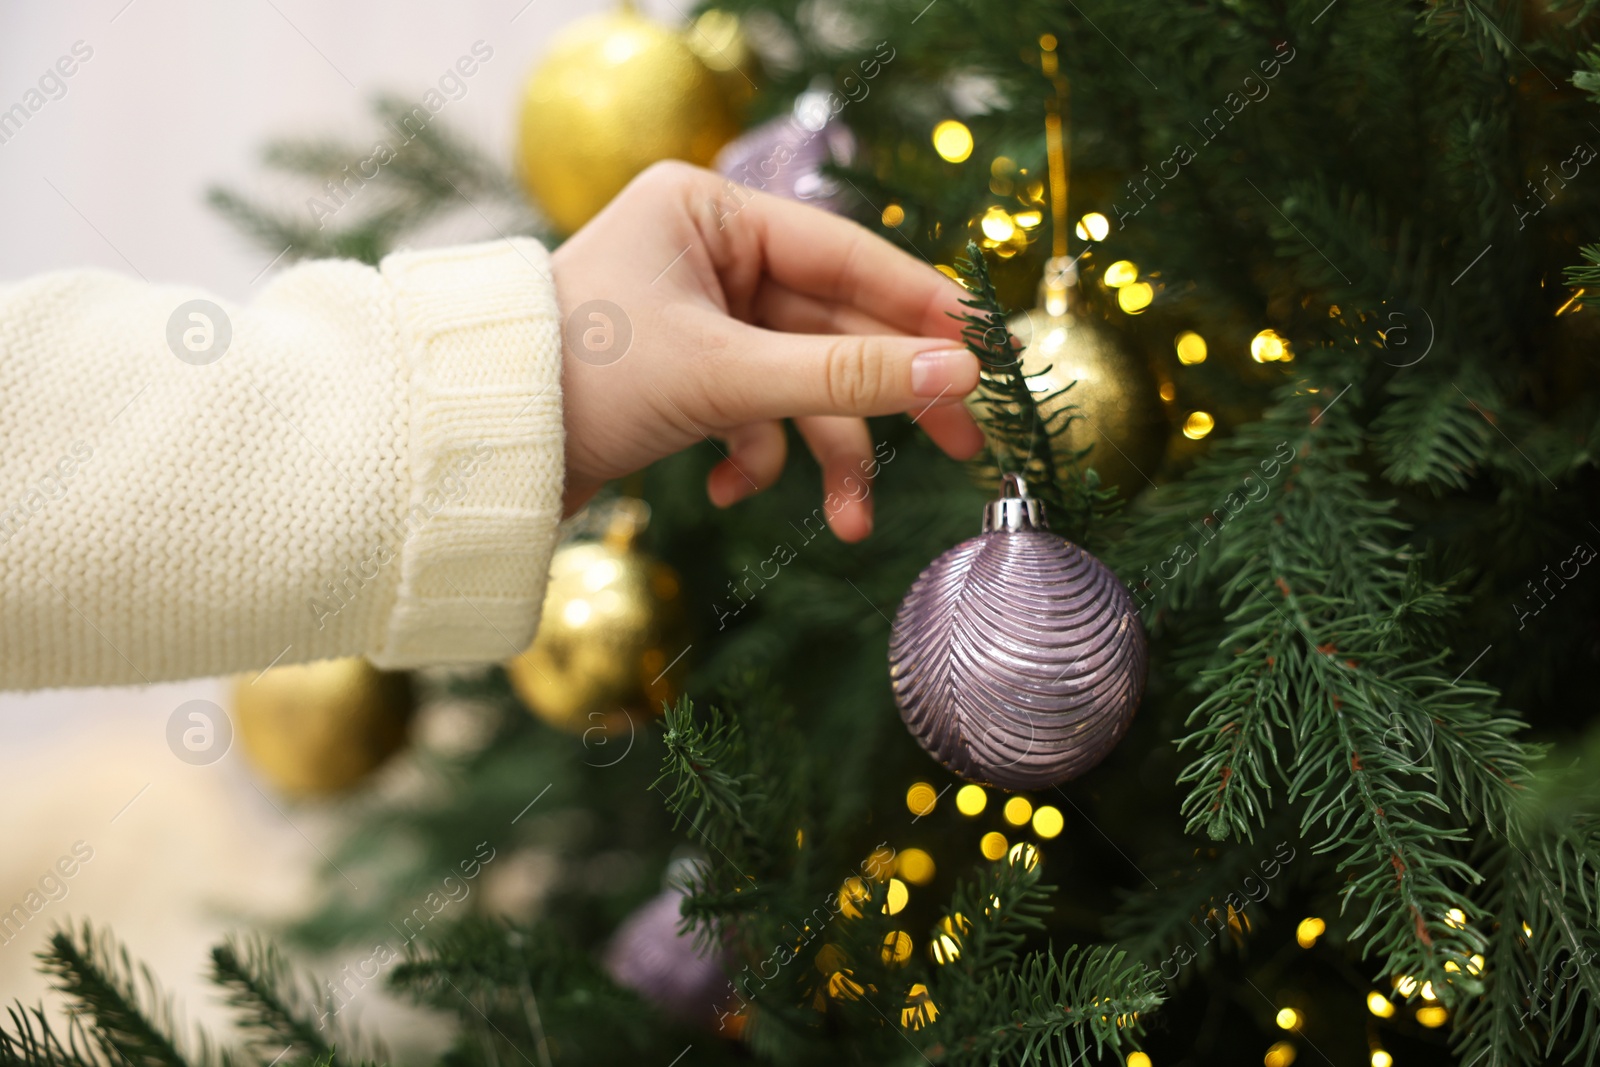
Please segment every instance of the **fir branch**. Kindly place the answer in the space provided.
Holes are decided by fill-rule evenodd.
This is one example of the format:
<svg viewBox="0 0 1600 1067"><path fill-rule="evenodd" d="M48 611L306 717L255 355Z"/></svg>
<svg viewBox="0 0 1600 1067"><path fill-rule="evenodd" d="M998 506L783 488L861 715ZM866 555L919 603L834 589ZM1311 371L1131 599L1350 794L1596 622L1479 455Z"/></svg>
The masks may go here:
<svg viewBox="0 0 1600 1067"><path fill-rule="evenodd" d="M48 949L40 953L42 970L54 977L53 986L68 998L76 1010L93 1018L92 1037L102 1046L108 1059L116 1059L132 1067L205 1067L218 1061L203 1033L197 1058L192 1060L181 1051L172 1010L148 967L135 966L125 947L120 946L106 933L97 934L87 922L77 931L59 930L50 937Z"/></svg>
<svg viewBox="0 0 1600 1067"><path fill-rule="evenodd" d="M1037 367L1031 377L1023 371L1019 345L1008 329L1008 312L999 301L984 253L975 242L968 241L965 257L957 259L956 268L965 280L969 295L960 302L972 311L964 316L963 339L969 350L979 359L982 372L976 402L981 408L991 462L1002 473L1017 473L1027 481L1030 494L1044 502L1052 521L1076 540L1085 540L1090 522L1116 497L1113 491L1100 489L1093 477L1068 477L1092 449L1058 454L1068 426L1082 418L1075 405L1065 404L1047 416L1041 412L1070 391L1075 382L1042 396L1030 389L1030 379L1049 373L1050 366Z"/></svg>
<svg viewBox="0 0 1600 1067"><path fill-rule="evenodd" d="M111 1058L85 1034L80 1015L70 1015L67 1021L67 1038L63 1041L41 1005L30 1009L18 1003L6 1009L10 1024L0 1024L0 1067L106 1067L118 1061Z"/></svg>
<svg viewBox="0 0 1600 1067"><path fill-rule="evenodd" d="M1398 375L1387 388L1393 398L1374 422L1375 444L1387 465L1383 476L1397 484L1417 484L1427 486L1437 493L1465 489L1471 476L1483 461L1492 443L1492 432L1486 420L1469 404L1463 392L1429 374Z"/></svg>
<svg viewBox="0 0 1600 1067"><path fill-rule="evenodd" d="M315 1004L306 996L276 947L258 937L242 945L233 937L212 949L212 981L226 992L227 1003L240 1014L239 1023L257 1047L273 1050L276 1057L292 1051L322 1067L345 1067L345 1061L337 1055L334 1047L325 1037L325 1022L337 1008L329 1003Z"/></svg>
<svg viewBox="0 0 1600 1067"><path fill-rule="evenodd" d="M734 845L736 839L753 840L758 835L744 813L745 804L762 800L755 788L755 775L748 772L730 772L724 768L744 758L744 737L736 722L726 721L720 709L711 708L704 723L696 721L693 705L687 697L683 697L664 711L665 749L662 774L651 787L663 792L676 827L687 821L691 830L713 844ZM670 791L661 791L662 783L671 781Z"/></svg>

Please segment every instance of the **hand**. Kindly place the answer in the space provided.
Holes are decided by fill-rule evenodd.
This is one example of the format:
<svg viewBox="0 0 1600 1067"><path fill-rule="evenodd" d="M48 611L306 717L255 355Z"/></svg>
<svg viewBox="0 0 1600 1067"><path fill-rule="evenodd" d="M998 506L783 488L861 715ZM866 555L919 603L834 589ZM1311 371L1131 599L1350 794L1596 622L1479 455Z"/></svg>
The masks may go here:
<svg viewBox="0 0 1600 1067"><path fill-rule="evenodd" d="M960 344L960 286L851 221L745 188L686 163L664 163L645 171L553 255L556 288L564 322L564 389L568 510L579 507L604 483L707 438L720 439L725 458L707 477L711 501L723 508L776 482L785 464L786 439L780 420L790 417L824 470L824 491L843 505L829 508L829 523L841 540L858 541L872 529L871 496L862 488L876 467L865 416L907 412L951 457L968 459L982 447L982 434L960 400L978 384L978 360ZM621 331L632 331L627 349L621 351Z"/></svg>

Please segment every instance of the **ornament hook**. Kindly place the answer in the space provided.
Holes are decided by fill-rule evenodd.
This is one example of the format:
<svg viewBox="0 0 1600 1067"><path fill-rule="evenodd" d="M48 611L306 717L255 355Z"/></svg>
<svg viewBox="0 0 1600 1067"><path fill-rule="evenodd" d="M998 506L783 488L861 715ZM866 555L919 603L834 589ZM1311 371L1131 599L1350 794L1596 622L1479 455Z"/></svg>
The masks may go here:
<svg viewBox="0 0 1600 1067"><path fill-rule="evenodd" d="M1026 482L1020 475L1008 472L1003 475L999 498L985 505L982 527L983 532L1001 531L1010 532L1048 529L1043 502L1028 495Z"/></svg>

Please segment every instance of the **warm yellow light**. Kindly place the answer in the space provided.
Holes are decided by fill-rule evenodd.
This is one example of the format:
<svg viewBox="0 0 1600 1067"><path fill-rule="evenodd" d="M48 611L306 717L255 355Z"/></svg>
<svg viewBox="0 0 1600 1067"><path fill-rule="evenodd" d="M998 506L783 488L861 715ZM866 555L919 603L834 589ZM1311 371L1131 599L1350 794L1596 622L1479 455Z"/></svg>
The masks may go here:
<svg viewBox="0 0 1600 1067"><path fill-rule="evenodd" d="M1142 311L1152 303L1154 291L1152 286L1144 282L1134 282L1118 288L1118 302L1123 311L1130 314L1136 314Z"/></svg>
<svg viewBox="0 0 1600 1067"><path fill-rule="evenodd" d="M1297 1054L1294 1045L1287 1041L1280 1041L1269 1047L1263 1059L1264 1067L1289 1067L1294 1063Z"/></svg>
<svg viewBox="0 0 1600 1067"><path fill-rule="evenodd" d="M1179 362L1185 365L1194 365L1202 363L1206 360L1208 352L1207 345L1203 337L1194 331L1184 331L1175 338L1175 346Z"/></svg>
<svg viewBox="0 0 1600 1067"><path fill-rule="evenodd" d="M1059 835L1064 828L1064 818L1059 809L1049 805L1045 805L1038 808L1034 813L1032 819L1032 827L1036 835L1044 839L1052 839Z"/></svg>
<svg viewBox="0 0 1600 1067"><path fill-rule="evenodd" d="M1008 862L1013 866L1020 865L1030 870L1037 866L1039 855L1037 848L1032 844L1023 842L1011 847L1008 854Z"/></svg>
<svg viewBox="0 0 1600 1067"><path fill-rule="evenodd" d="M940 919L939 927L941 931L930 945L930 953L937 964L943 965L958 959L961 953L961 939L970 925L960 912Z"/></svg>
<svg viewBox="0 0 1600 1067"><path fill-rule="evenodd" d="M899 204L891 203L882 211L881 218L882 224L889 227L899 226L905 220L905 211Z"/></svg>
<svg viewBox="0 0 1600 1067"><path fill-rule="evenodd" d="M1102 213L1092 212L1083 216L1076 225L1075 232L1080 239L1098 241L1102 240L1108 235L1110 227L1109 221Z"/></svg>
<svg viewBox="0 0 1600 1067"><path fill-rule="evenodd" d="M845 970L840 970L831 975L828 982L828 993L836 999L859 1000L864 990L863 986L850 977L852 972Z"/></svg>
<svg viewBox="0 0 1600 1067"><path fill-rule="evenodd" d="M1464 928L1466 921L1466 917L1464 911L1459 908L1451 908L1446 912L1445 921L1446 925L1456 929Z"/></svg>
<svg viewBox="0 0 1600 1067"><path fill-rule="evenodd" d="M959 163L969 158L973 149L973 137L967 126L956 120L944 120L936 125L932 134L932 141L936 151L945 161Z"/></svg>
<svg viewBox="0 0 1600 1067"><path fill-rule="evenodd" d="M1417 982L1415 978L1410 976L1400 976L1393 980L1395 987L1401 996L1409 998L1414 993L1417 988Z"/></svg>
<svg viewBox="0 0 1600 1067"><path fill-rule="evenodd" d="M1301 1016L1293 1007L1285 1007L1276 1012L1275 1023L1282 1030L1294 1030L1301 1024Z"/></svg>
<svg viewBox="0 0 1600 1067"><path fill-rule="evenodd" d="M1158 394L1163 401L1170 402L1174 400L1176 396L1175 386L1171 381L1161 383L1158 389Z"/></svg>
<svg viewBox="0 0 1600 1067"><path fill-rule="evenodd" d="M1200 440L1209 434L1215 427L1215 421L1212 415L1204 411L1194 411L1189 414L1184 423L1182 430L1184 436L1192 440Z"/></svg>
<svg viewBox="0 0 1600 1067"><path fill-rule="evenodd" d="M1259 363L1289 361L1293 358L1286 340L1273 329L1268 328L1261 331L1252 339L1250 348L1252 359Z"/></svg>
<svg viewBox="0 0 1600 1067"><path fill-rule="evenodd" d="M913 943L909 934L903 931L891 931L884 939L881 954L884 963L892 965L902 964L908 961L913 951Z"/></svg>
<svg viewBox="0 0 1600 1067"><path fill-rule="evenodd" d="M1531 927L1526 922L1522 922L1521 927L1525 937L1531 938L1532 934Z"/></svg>
<svg viewBox="0 0 1600 1067"><path fill-rule="evenodd" d="M1389 999L1379 992L1375 990L1369 992L1366 999L1366 1003L1370 1012L1377 1017L1386 1019L1392 1017L1396 1010L1394 1005Z"/></svg>
<svg viewBox="0 0 1600 1067"><path fill-rule="evenodd" d="M1152 1060L1147 1054L1141 1051L1135 1051L1128 1055L1125 1062L1126 1067L1152 1067Z"/></svg>
<svg viewBox="0 0 1600 1067"><path fill-rule="evenodd" d="M932 856L926 851L916 848L909 848L899 851L896 860L896 873L909 884L920 886L928 884L932 881L936 872L936 867Z"/></svg>
<svg viewBox="0 0 1600 1067"><path fill-rule="evenodd" d="M862 914L855 902L865 900L870 896L870 892L860 878L853 876L845 880L838 897L839 909L847 918L859 918Z"/></svg>
<svg viewBox="0 0 1600 1067"><path fill-rule="evenodd" d="M1134 283L1138 278L1138 269L1132 262L1125 260L1119 260L1109 265L1105 270L1103 280L1108 287L1119 288Z"/></svg>
<svg viewBox="0 0 1600 1067"><path fill-rule="evenodd" d="M891 878L888 883L886 895L886 902L882 910L884 914L893 915L898 914L907 904L909 897L909 892L905 883L897 878Z"/></svg>
<svg viewBox="0 0 1600 1067"><path fill-rule="evenodd" d="M1449 1020L1449 1011L1442 1006L1434 1005L1420 1008L1416 1010L1416 1019L1418 1023L1427 1028L1437 1028L1444 1025Z"/></svg>
<svg viewBox="0 0 1600 1067"><path fill-rule="evenodd" d="M1005 836L998 832L992 831L985 834L980 840L980 850L984 857L992 861L998 860L1006 854L1008 847L1008 842Z"/></svg>
<svg viewBox="0 0 1600 1067"><path fill-rule="evenodd" d="M1012 214L1012 220L1016 225L1026 230L1039 226L1043 220L1042 212L1035 210L1028 210Z"/></svg>
<svg viewBox="0 0 1600 1067"><path fill-rule="evenodd" d="M910 987L907 998L908 1006L901 1009L901 1024L903 1028L918 1030L932 1023L938 1017L938 1010L930 995L927 986L917 982Z"/></svg>
<svg viewBox="0 0 1600 1067"><path fill-rule="evenodd" d="M1468 969L1469 974L1477 975L1481 973L1485 965L1485 958L1480 954L1474 954L1470 959L1470 963Z"/></svg>
<svg viewBox="0 0 1600 1067"><path fill-rule="evenodd" d="M1015 234L1016 228L1011 216L1002 208L996 206L988 209L983 216L980 223L980 227L985 236L993 241L1002 242L1007 240Z"/></svg>
<svg viewBox="0 0 1600 1067"><path fill-rule="evenodd" d="M1032 814L1032 805L1026 798L1015 796L1008 799L1003 809L1003 815L1007 822L1015 826L1024 826L1030 821Z"/></svg>
<svg viewBox="0 0 1600 1067"><path fill-rule="evenodd" d="M1316 917L1309 917L1302 920L1298 925L1296 931L1296 938L1299 945L1303 948L1310 949L1327 928L1324 921Z"/></svg>
<svg viewBox="0 0 1600 1067"><path fill-rule="evenodd" d="M1426 1000L1436 1000L1435 992L1430 980L1423 983L1421 990L1422 997Z"/></svg>
<svg viewBox="0 0 1600 1067"><path fill-rule="evenodd" d="M987 795L983 787L973 784L969 784L962 787L956 794L956 807L961 814L969 816L976 816L985 810L987 803Z"/></svg>
<svg viewBox="0 0 1600 1067"><path fill-rule="evenodd" d="M918 781L908 788L906 795L906 802L908 810L914 815L920 817L930 814L934 810L938 797L938 793L930 783Z"/></svg>
<svg viewBox="0 0 1600 1067"><path fill-rule="evenodd" d="M1376 1049L1371 1052L1370 1063L1371 1067L1392 1067L1393 1063L1393 1058L1387 1051L1380 1049Z"/></svg>

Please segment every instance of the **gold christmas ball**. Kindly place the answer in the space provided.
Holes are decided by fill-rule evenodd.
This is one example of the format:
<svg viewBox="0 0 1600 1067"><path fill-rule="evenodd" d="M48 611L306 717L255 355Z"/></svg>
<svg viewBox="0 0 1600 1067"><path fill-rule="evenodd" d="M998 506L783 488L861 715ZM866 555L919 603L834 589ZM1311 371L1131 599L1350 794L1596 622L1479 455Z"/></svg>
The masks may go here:
<svg viewBox="0 0 1600 1067"><path fill-rule="evenodd" d="M1047 397L1073 384L1066 392L1041 404L1040 415L1047 418L1067 407L1076 407L1076 416L1058 438L1058 456L1093 446L1081 465L1096 470L1103 485L1115 486L1126 499L1149 487L1163 456L1170 431L1153 371L1115 330L1081 313L1052 314L1042 307L1014 316L1007 325L1023 347L1020 364L1035 397ZM978 390L969 402L983 427L988 407Z"/></svg>
<svg viewBox="0 0 1600 1067"><path fill-rule="evenodd" d="M681 36L628 9L581 19L559 34L525 86L520 124L519 170L529 195L561 231L573 233L610 201L631 179L657 160L682 159L705 167L737 132L737 124L716 76Z"/></svg>
<svg viewBox="0 0 1600 1067"><path fill-rule="evenodd" d="M233 704L238 731L247 757L256 770L280 792L297 798L333 794L355 785L406 743L413 704L410 679L405 673L380 671L360 657L273 668L258 676L244 675L235 684Z"/></svg>
<svg viewBox="0 0 1600 1067"><path fill-rule="evenodd" d="M539 628L530 647L506 666L514 689L531 710L550 725L580 734L601 726L609 733L624 730L629 711L659 712L662 701L672 699L685 659L679 580L672 569L632 547L630 535L610 533L605 541L567 544L554 554Z"/></svg>

